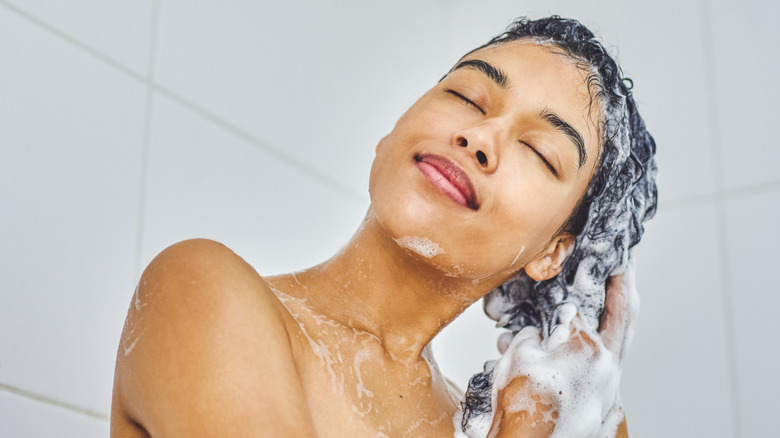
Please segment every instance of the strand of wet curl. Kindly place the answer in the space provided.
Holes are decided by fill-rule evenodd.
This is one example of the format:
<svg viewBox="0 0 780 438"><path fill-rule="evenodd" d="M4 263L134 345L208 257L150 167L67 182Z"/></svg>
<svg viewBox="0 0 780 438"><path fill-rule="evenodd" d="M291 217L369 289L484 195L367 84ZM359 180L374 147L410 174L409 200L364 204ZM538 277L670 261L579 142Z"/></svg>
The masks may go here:
<svg viewBox="0 0 780 438"><path fill-rule="evenodd" d="M603 144L601 160L575 218L579 222L575 227L577 238L575 248L559 275L549 280L537 282L521 272L485 297L485 311L500 327L510 330L514 335L526 326L536 326L543 332L549 332L558 321L557 311L563 303L572 302L576 304L582 317L596 330L602 310L605 296L605 283L609 276L619 274L626 268L632 249L640 240L644 232L643 223L655 214L657 206L655 144L636 108L628 80L624 80L619 67L591 32L575 21L553 16L547 19L532 21L523 18L515 22L507 32L491 40L486 46L521 38L532 38L565 48L564 55L572 57L591 73L588 78L592 98L601 103ZM465 432L471 422L491 413L492 378L490 371L482 371L470 379L463 406L462 427Z"/></svg>

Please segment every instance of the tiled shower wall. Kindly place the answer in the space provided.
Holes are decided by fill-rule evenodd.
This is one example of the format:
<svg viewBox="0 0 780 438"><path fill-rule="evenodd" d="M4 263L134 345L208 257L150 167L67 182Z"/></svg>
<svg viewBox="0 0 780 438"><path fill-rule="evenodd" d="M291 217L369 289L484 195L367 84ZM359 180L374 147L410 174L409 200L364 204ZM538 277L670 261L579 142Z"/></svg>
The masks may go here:
<svg viewBox="0 0 780 438"><path fill-rule="evenodd" d="M121 0L0 0L0 437L93 437L107 436L114 357L127 305L141 270L162 248L188 237L206 237L222 241L266 275L304 268L330 257L350 237L368 207L367 180L374 147L399 115L465 52L497 33L515 16L568 15L590 24L617 53L626 74L635 80L635 97L658 144L660 208L637 252L642 310L634 345L625 363L623 393L631 437L774 437L775 396L780 390L776 369L780 355L772 321L780 304L780 286L769 277L778 263L780 200L780 142L774 134L780 114L780 41L773 31L780 8L776 2L722 0L681 2L396 0L289 1ZM496 357L494 329L476 304L433 343L444 374L463 385L485 360Z"/></svg>

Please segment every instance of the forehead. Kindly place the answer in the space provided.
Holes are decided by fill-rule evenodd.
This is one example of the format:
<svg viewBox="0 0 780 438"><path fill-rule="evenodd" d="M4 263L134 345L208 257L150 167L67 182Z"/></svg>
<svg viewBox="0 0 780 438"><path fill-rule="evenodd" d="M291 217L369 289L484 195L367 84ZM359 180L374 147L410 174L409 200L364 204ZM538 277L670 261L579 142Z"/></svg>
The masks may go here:
<svg viewBox="0 0 780 438"><path fill-rule="evenodd" d="M508 83L505 91L512 101L530 108L549 109L560 115L581 132L585 140L589 156L597 157L601 142L600 134L601 104L592 94L588 86L588 78L591 72L582 67L578 61L569 56L558 46L528 39L522 39L481 48L467 55L460 61L477 60L485 61L498 68L508 77Z"/></svg>
<svg viewBox="0 0 780 438"><path fill-rule="evenodd" d="M513 79L510 85L523 88L529 96L533 95L554 102L559 100L568 103L583 102L583 109L590 109L591 104L594 104L594 109L598 109L597 102L591 102L591 94L587 82L590 71L585 69L574 59L566 54L562 49L555 45L524 39L485 47L468 54L460 62L470 60L484 60L498 67Z"/></svg>
<svg viewBox="0 0 780 438"><path fill-rule="evenodd" d="M501 58L504 62L518 64L537 64L542 68L559 68L565 70L571 70L571 73L579 73L581 78L585 78L583 69L577 66L577 61L559 46L551 42L526 38L506 42L498 43L477 49L463 57L463 60L486 58Z"/></svg>

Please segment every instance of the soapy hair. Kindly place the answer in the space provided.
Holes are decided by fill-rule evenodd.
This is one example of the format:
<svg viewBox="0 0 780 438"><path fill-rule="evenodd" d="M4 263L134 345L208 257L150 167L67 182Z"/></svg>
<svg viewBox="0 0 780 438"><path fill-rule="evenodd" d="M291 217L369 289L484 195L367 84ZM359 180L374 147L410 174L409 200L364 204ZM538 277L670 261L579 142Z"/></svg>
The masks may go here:
<svg viewBox="0 0 780 438"><path fill-rule="evenodd" d="M655 143L637 110L631 91L633 83L622 75L621 69L591 31L577 21L553 16L539 20L517 19L506 31L475 50L516 40L528 40L547 47L553 52L570 60L585 72L591 100L591 111L596 106L600 111L601 150L599 163L585 194L561 230L577 236L574 251L567 259L560 274L551 279L537 282L521 271L514 277L484 297L485 312L501 326L515 334L526 326L535 326L546 334L558 323L557 310L563 303L572 302L577 305L580 315L596 330L605 300L605 283L609 276L619 274L625 270L633 247L638 243L644 231L643 222L655 215L657 204ZM470 379L463 407L462 425L464 432L470 422L491 412L492 368L489 361L484 372L476 374Z"/></svg>

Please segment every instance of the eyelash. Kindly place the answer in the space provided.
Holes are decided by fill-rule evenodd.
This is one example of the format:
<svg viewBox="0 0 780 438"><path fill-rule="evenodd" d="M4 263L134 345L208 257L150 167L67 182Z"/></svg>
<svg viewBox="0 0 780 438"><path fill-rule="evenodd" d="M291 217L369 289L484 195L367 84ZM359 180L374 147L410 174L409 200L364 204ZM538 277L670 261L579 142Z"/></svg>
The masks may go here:
<svg viewBox="0 0 780 438"><path fill-rule="evenodd" d="M453 95L457 97L468 104L472 106L479 111L484 115L486 115L486 112L478 105L470 99L466 97L460 93L452 89L446 89L445 91L448 93Z"/></svg>
<svg viewBox="0 0 780 438"><path fill-rule="evenodd" d="M555 177L559 179L559 175L556 170L544 156L537 150L533 147L527 143L521 141L519 142L527 146L536 154ZM452 89L445 89L446 92L457 97L466 103L472 106L479 111L484 115L487 113L478 105L470 99L466 97L460 93Z"/></svg>
<svg viewBox="0 0 780 438"><path fill-rule="evenodd" d="M525 145L529 147L542 161L557 179L559 176L558 172L556 170L544 156L537 150L533 147L527 143L520 141L520 143Z"/></svg>

